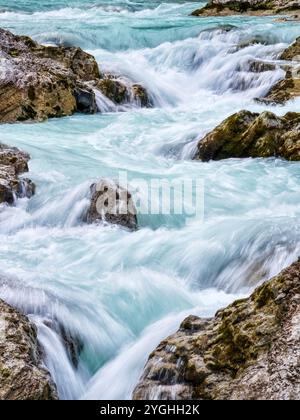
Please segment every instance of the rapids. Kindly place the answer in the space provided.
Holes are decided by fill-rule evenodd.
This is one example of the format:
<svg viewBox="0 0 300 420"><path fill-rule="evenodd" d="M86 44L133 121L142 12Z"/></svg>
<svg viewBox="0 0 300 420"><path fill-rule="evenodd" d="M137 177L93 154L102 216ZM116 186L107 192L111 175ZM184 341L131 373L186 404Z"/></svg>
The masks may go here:
<svg viewBox="0 0 300 420"><path fill-rule="evenodd" d="M40 124L1 125L0 141L21 148L31 154L29 177L38 185L35 198L19 200L15 207L2 207L0 213L0 297L22 309L38 327L39 339L45 353L45 363L55 380L61 399L107 399L130 398L149 354L162 339L177 329L184 316L191 314L209 316L238 297L248 294L252 288L290 264L300 253L300 177L299 164L275 159L232 159L219 162L199 163L191 160L198 139L229 115L244 108L255 111L266 110L252 99L263 94L285 74L280 69L262 73L249 73L249 60L263 58L275 63L280 52L300 34L300 23L275 23L271 17L192 18L189 13L206 2L119 0L61 0L45 1L21 0L12 3L0 0L0 26L21 34L27 34L45 44L77 45L95 55L102 69L120 75L147 88L154 105L153 109L140 109L134 103L120 109L98 93L97 103L102 112L93 116L77 115ZM132 233L114 226L85 226L80 219L88 204L89 185L100 177L117 178L119 170L126 171L134 190L136 178L146 181L156 178L174 181L186 177L204 180L204 217L183 215L139 215L140 230ZM82 342L78 367L73 366L60 337L51 325L53 320ZM281 114L299 108L300 100L283 106L269 109ZM235 47L258 36L261 42L242 49ZM134 197L142 202L147 199L142 190L137 190Z"/></svg>

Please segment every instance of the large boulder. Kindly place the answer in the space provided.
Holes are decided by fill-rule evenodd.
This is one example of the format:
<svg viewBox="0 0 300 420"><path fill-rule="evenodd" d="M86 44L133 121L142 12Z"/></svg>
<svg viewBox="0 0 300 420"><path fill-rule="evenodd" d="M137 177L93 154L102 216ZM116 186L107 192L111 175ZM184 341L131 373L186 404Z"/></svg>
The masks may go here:
<svg viewBox="0 0 300 420"><path fill-rule="evenodd" d="M237 301L225 309L220 311L211 319L203 319L193 316L186 319L182 324L179 331L162 342L150 356L142 377L133 394L133 399L186 399L209 400L300 400L300 373L299 369L300 351L300 260L273 279L260 286L248 299Z"/></svg>
<svg viewBox="0 0 300 420"><path fill-rule="evenodd" d="M29 319L17 311L1 300L0 301L0 400L54 400L58 399L56 390L49 374L42 365L41 352L37 340L37 334L36 329Z"/></svg>
<svg viewBox="0 0 300 420"><path fill-rule="evenodd" d="M215 160L219 160L229 158L243 158L250 157L254 158L263 157L281 157L288 160L300 161L300 113L288 113L283 117L279 117L272 113L266 112L259 114L246 111L241 111L226 119L216 128L199 141L198 148L195 159L204 161Z"/></svg>
<svg viewBox="0 0 300 420"><path fill-rule="evenodd" d="M33 182L26 178L20 178L19 175L28 171L28 163L30 156L26 153L18 149L0 143L0 203L6 203L10 205L14 204L16 198L31 198L35 192L35 186Z"/></svg>
<svg viewBox="0 0 300 420"><path fill-rule="evenodd" d="M266 14L268 15L273 14L293 12L300 11L300 6L298 0L210 0L206 6L202 8L196 10L191 14L194 16L218 16L220 15L224 16L245 13L249 14L262 15Z"/></svg>
<svg viewBox="0 0 300 420"><path fill-rule="evenodd" d="M87 223L107 223L121 226L131 230L136 230L138 226L137 219L137 213L131 193L111 180L103 179L97 183L92 185L90 189L91 191L91 201L85 219Z"/></svg>

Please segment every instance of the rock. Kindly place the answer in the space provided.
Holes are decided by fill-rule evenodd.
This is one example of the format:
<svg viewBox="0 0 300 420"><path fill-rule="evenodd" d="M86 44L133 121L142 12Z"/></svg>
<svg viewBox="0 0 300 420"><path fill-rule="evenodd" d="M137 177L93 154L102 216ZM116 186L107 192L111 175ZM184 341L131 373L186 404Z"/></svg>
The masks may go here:
<svg viewBox="0 0 300 420"><path fill-rule="evenodd" d="M94 91L89 89L77 87L74 91L76 101L77 105L77 111L87 114L94 114L97 112L97 108L96 99Z"/></svg>
<svg viewBox="0 0 300 420"><path fill-rule="evenodd" d="M296 39L296 41L283 52L280 57L281 60L294 61L300 61L300 37Z"/></svg>
<svg viewBox="0 0 300 420"><path fill-rule="evenodd" d="M116 105L120 105L132 102L136 103L140 107L151 107L152 104L147 91L142 85L138 84L133 84L127 80L126 81L119 77L109 74L104 74L103 78L96 83L95 86L98 89Z"/></svg>
<svg viewBox="0 0 300 420"><path fill-rule="evenodd" d="M300 65L298 64L293 65L292 61L293 62L298 63L300 62L300 37L293 44L284 51L280 57L281 60L286 60L291 61L291 65L287 66L285 78L276 83L270 90L265 97L256 99L257 101L268 104L283 104L287 101L295 98L300 96Z"/></svg>
<svg viewBox="0 0 300 420"><path fill-rule="evenodd" d="M31 198L35 192L35 184L30 180L26 178L19 178L19 175L28 171L28 163L30 156L26 153L16 148L13 148L0 143L0 203L6 203L10 205L14 204L16 198Z"/></svg>
<svg viewBox="0 0 300 420"><path fill-rule="evenodd" d="M141 379L133 394L134 400L149 399L241 400L298 400L300 396L300 272L300 260L273 279L258 287L248 299L240 300L220 311L211 319L203 319L193 316L186 319L182 324L179 331L162 342L150 356Z"/></svg>
<svg viewBox="0 0 300 420"><path fill-rule="evenodd" d="M199 142L195 159L204 161L225 159L228 158L265 157L281 157L288 160L300 161L300 113L288 113L283 117L278 117L274 114L269 112L264 112L260 114L254 113L247 111L241 111L228 118Z"/></svg>
<svg viewBox="0 0 300 420"><path fill-rule="evenodd" d="M82 95L77 94L85 83L85 91L89 91L91 97L93 93L85 82L101 77L96 60L91 55L86 53L79 48L71 47L53 47L40 45L27 37L17 36L0 28L0 54L1 62L0 85L0 123L30 120L44 120L48 118L71 115L76 111L86 110L86 106L82 106ZM96 112L96 108L90 105L89 112Z"/></svg>
<svg viewBox="0 0 300 420"><path fill-rule="evenodd" d="M275 64L257 60L253 60L249 62L249 71L255 73L260 73L270 71L275 71L277 67L276 66Z"/></svg>
<svg viewBox="0 0 300 420"><path fill-rule="evenodd" d="M0 299L0 400L56 400L58 399L55 387L48 372L43 368L41 360L41 353L38 345L36 329L29 319L2 301Z"/></svg>
<svg viewBox="0 0 300 420"><path fill-rule="evenodd" d="M91 186L91 203L86 216L85 217L85 221L90 224L93 223L101 223L106 222L110 224L120 225L129 229L130 230L136 230L138 226L137 219L137 213L132 196L127 190L110 180L102 179L98 183Z"/></svg>
<svg viewBox="0 0 300 420"><path fill-rule="evenodd" d="M294 12L300 10L300 6L298 0L210 0L206 6L200 9L195 10L192 14L194 16L225 16L244 13L256 15L265 15Z"/></svg>

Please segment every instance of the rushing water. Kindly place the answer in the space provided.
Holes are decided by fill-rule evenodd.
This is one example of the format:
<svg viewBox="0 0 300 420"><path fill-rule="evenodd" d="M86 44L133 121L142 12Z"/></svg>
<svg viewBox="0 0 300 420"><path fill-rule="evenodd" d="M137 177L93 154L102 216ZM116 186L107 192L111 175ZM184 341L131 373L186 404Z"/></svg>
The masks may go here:
<svg viewBox="0 0 300 420"><path fill-rule="evenodd" d="M300 34L299 24L273 22L274 18L192 18L188 13L205 2L165 1L61 0L45 1L21 0L10 2L0 0L0 25L17 33L27 34L44 43L80 46L95 55L102 69L120 74L135 82L142 83L148 90L154 104L154 109L138 109L133 106L124 112L112 107L94 116L77 115L40 124L4 125L0 127L0 140L28 151L32 157L29 176L37 185L37 194L32 200L20 200L15 208L2 207L0 214L0 296L29 314L38 327L40 341L45 350L45 362L57 384L61 398L83 398L102 399L129 398L149 354L162 339L177 329L183 318L191 313L208 316L237 297L246 294L259 282L275 274L299 255L300 177L299 164L272 159L237 159L206 163L190 161L198 139L227 116L243 108L258 111L267 109L253 101L284 75L281 69L259 74L249 73L249 60L260 57L275 62L279 53ZM128 172L129 180L158 178L176 180L187 177L203 179L205 188L204 222L199 214L195 217L158 215L139 216L140 229L134 233L112 226L86 226L79 221L88 204L89 185L101 177L115 178L120 170ZM78 368L72 365L54 325L59 325L82 342ZM300 101L272 109L279 114L299 109ZM249 41L253 36L265 41L242 49L235 48L239 43ZM224 30L224 24L234 26L230 32ZM144 200L143 190L135 197Z"/></svg>

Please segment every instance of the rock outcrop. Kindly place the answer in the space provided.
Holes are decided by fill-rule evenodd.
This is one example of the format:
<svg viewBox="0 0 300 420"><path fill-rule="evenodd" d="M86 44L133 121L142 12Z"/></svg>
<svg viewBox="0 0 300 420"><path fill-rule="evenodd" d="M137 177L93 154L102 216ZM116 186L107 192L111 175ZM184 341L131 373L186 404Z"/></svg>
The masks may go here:
<svg viewBox="0 0 300 420"><path fill-rule="evenodd" d="M122 226L130 230L136 230L138 226L136 208L134 204L132 196L127 190L110 180L102 179L98 183L91 186L91 202L87 213L85 217L85 221L90 224L93 223L107 223Z"/></svg>
<svg viewBox="0 0 300 420"><path fill-rule="evenodd" d="M258 15L265 15L295 12L300 11L300 7L299 0L210 0L206 6L200 9L195 10L192 14L194 16L224 16L244 13Z"/></svg>
<svg viewBox="0 0 300 420"><path fill-rule="evenodd" d="M19 178L19 175L28 171L28 163L30 156L26 153L16 148L13 148L0 143L0 203L6 203L10 205L14 204L16 198L31 198L35 192L35 186L33 182L26 178Z"/></svg>
<svg viewBox="0 0 300 420"><path fill-rule="evenodd" d="M246 111L241 111L229 117L199 142L195 159L206 162L210 160L219 160L229 158L243 158L250 157L255 158L280 157L292 161L300 161L300 113L287 113L284 117L279 117L272 113L266 112L259 114Z"/></svg>
<svg viewBox="0 0 300 420"><path fill-rule="evenodd" d="M140 382L134 392L133 399L187 399L210 400L299 400L300 394L300 260L273 279L260 286L248 299L237 301L225 309L219 311L213 319L203 319L193 316L186 319L182 324L179 331L162 342L150 357Z"/></svg>
<svg viewBox="0 0 300 420"><path fill-rule="evenodd" d="M94 90L95 86L116 103L121 103L125 98L126 89L116 80L111 80L108 87L108 76L100 72L97 62L93 56L76 47L66 47L44 46L34 42L31 38L24 36L17 36L0 28L0 123L5 123L30 120L42 121L48 118L69 116L76 112L80 112L92 114L98 112ZM148 106L149 102L141 101L141 106ZM139 97L145 97L143 92Z"/></svg>
<svg viewBox="0 0 300 420"><path fill-rule="evenodd" d="M286 74L285 78L274 85L265 97L256 99L260 102L268 104L283 104L287 101L295 98L300 96L300 37L294 43L283 52L279 59L288 61L292 62L287 64Z"/></svg>
<svg viewBox="0 0 300 420"><path fill-rule="evenodd" d="M54 400L58 399L55 387L52 382L49 374L42 365L41 360L41 353L38 345L36 329L29 319L7 304L0 300L0 400Z"/></svg>

